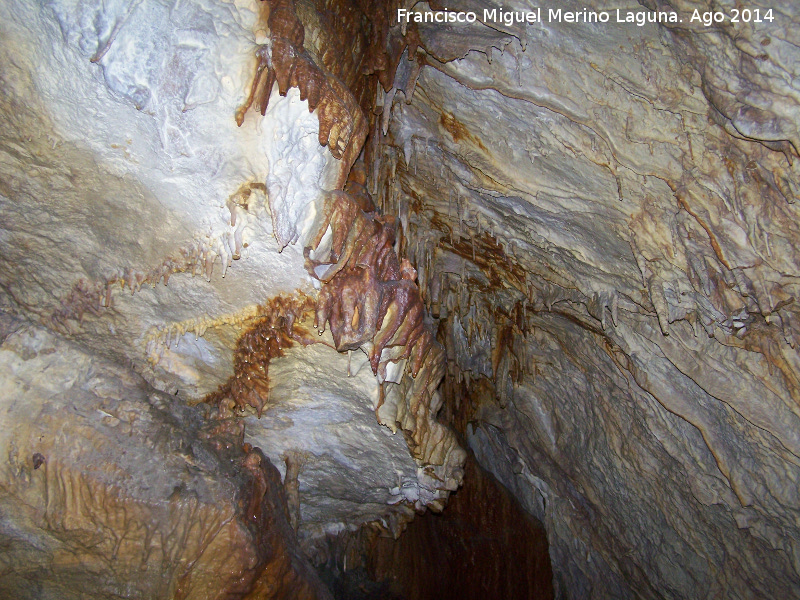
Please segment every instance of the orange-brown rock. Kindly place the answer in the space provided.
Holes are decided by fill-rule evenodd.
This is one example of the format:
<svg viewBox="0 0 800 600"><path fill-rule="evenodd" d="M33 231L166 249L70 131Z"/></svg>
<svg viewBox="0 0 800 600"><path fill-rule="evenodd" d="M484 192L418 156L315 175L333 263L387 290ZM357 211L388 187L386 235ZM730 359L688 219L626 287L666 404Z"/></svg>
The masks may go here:
<svg viewBox="0 0 800 600"><path fill-rule="evenodd" d="M149 387L133 373L57 339L37 328L23 328L9 335L0 347L0 366L7 375L0 410L4 422L15 424L0 434L0 440L11 453L0 469L0 528L4 542L0 570L0 596L8 598L73 598L79 588L85 598L127 597L192 599L289 598L331 598L299 551L286 515L286 504L278 472L258 449L243 448L235 429L218 428L210 435L201 435L202 419L197 410Z"/></svg>
<svg viewBox="0 0 800 600"><path fill-rule="evenodd" d="M255 54L258 61L254 79L248 99L236 114L237 123L241 126L248 109L253 106L264 115L269 105L269 98L276 81L280 95L285 95L289 88L299 88L301 99L308 100L310 111L316 111L319 118L319 140L321 145L327 145L335 158L342 159L347 167L342 171L346 174L358 155L366 137L367 123L358 101L345 83L336 76L320 67L304 46L304 28L297 16L293 0L266 0L270 9L267 23L270 31L271 45L260 47ZM339 188L345 183L342 179Z"/></svg>

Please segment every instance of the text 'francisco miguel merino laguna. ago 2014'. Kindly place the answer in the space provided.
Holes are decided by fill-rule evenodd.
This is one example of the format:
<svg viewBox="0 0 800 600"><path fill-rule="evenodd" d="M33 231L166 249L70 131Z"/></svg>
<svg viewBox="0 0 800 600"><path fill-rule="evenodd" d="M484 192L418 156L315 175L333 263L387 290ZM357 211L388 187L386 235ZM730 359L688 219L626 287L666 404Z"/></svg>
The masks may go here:
<svg viewBox="0 0 800 600"><path fill-rule="evenodd" d="M401 23L421 23L444 24L471 23L479 20L484 23L502 24L509 27L515 24L531 24L539 22L562 23L625 23L643 26L648 23L681 23L685 20L675 11L636 11L620 9L598 11L585 9L578 11L538 7L532 10L520 11L507 10L500 8L484 9L481 15L473 11L453 11L447 10L419 12L402 8L397 9L397 20ZM760 23L773 21L772 9L762 11L758 9L732 9L727 13L719 11L713 12L702 12L695 9L691 15L686 15L686 20L691 23L701 24L707 27L725 21L733 23L744 22Z"/></svg>

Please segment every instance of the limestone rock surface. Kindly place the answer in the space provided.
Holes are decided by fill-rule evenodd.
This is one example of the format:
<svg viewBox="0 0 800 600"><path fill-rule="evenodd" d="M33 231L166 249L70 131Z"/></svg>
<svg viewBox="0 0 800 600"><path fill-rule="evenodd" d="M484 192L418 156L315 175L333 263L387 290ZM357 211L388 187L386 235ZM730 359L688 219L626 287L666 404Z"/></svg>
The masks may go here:
<svg viewBox="0 0 800 600"><path fill-rule="evenodd" d="M138 387L149 385L182 404L194 406L233 374L236 341L272 297L301 293L315 295L319 284L305 270L304 244L326 192L341 184L350 165L320 143L320 114L330 108L312 106L297 85L265 90L270 103L264 114L240 112L252 83L257 53L271 49L277 34L266 25L267 2L29 2L22 0L0 6L0 290L0 310L79 345L87 363L107 361L143 376L141 383L115 382L116 370L98 376L97 386L115 385L117 402L139 402L131 415L147 410ZM448 491L424 469L431 461L415 460L404 437L381 425L374 412L379 398L378 381L361 354L351 357L324 346L294 349L276 362L261 420L252 412L236 415L238 426L245 424L246 439L208 443L259 447L286 480L291 538L297 533L309 549L323 534L377 521L394 531L428 503L442 504ZM297 10L306 22L309 51L341 101L346 95L354 112L364 93L360 66L366 43L347 56L331 55L331 40L363 38L364 12L350 6L348 16L332 21L325 3L302 2ZM127 570L155 558L144 539L132 540L116 522L103 524L102 544L118 538L144 557L124 556ZM0 385L4 399L23 412L28 392L49 412L49 399L8 377ZM220 481L205 501L232 511L237 501L237 486ZM123 441L117 451L97 456L97 469L125 469ZM131 481L145 486L149 467L167 453L167 447L130 473ZM85 440L102 439L101 414L85 408L93 418L85 426ZM177 590L177 575L140 594L166 597ZM105 577L116 582L136 578L131 571L114 571L124 558L110 559ZM346 123L333 113L325 125L343 137ZM21 377L34 378L47 368L23 362ZM140 432L145 446L164 433L156 429ZM187 419L203 419L207 410L187 407ZM360 128L348 153L360 150L365 132ZM40 426L54 435L59 425L55 417ZM224 559L232 564L251 560L242 552ZM463 452L449 437L454 466ZM87 485L102 485L95 473L86 473ZM57 344L54 359L70 361ZM233 435L235 427L223 423L218 431ZM20 502L38 506L32 497L22 494ZM97 554L117 557L113 546Z"/></svg>
<svg viewBox="0 0 800 600"><path fill-rule="evenodd" d="M440 321L450 359L453 413L466 410L469 443L481 461L547 525L557 596L574 598L727 598L795 597L800 589L800 531L797 530L800 409L798 352L798 101L796 3L752 4L774 20L732 24L733 2L631 2L620 11L643 14L643 25L616 23L616 11L595 2L543 7L543 22L522 25L485 21L480 2L431 2L434 9L476 10L479 22L469 26L418 25L420 48L398 67L379 165L383 185L378 201L408 224L408 255L419 271L429 311ZM547 8L611 13L608 23L548 20ZM694 10L726 12L726 22L708 27L690 19ZM683 22L647 23L647 15L676 10ZM536 2L515 2L513 9L535 11Z"/></svg>
<svg viewBox="0 0 800 600"><path fill-rule="evenodd" d="M2 385L2 444L8 454L0 472L0 534L4 540L0 557L0 592L8 598L199 598L242 597L252 589L272 588L274 597L330 598L287 531L286 504L277 469L257 456L220 455L203 434L204 422L196 411L152 388L131 371L91 355L41 329L17 325L0 346ZM269 520L268 527L257 527L262 518Z"/></svg>
<svg viewBox="0 0 800 600"><path fill-rule="evenodd" d="M547 529L556 598L791 598L800 596L800 213L800 9L794 1L642 0L618 6L635 21L616 23L617 7L569 1L542 7L544 21L525 24L490 20L483 9L535 10L532 0L507 5L469 0L376 3L326 0L203 2L94 2L17 0L0 5L0 305L4 330L0 361L0 430L1 590L65 598L88 581L109 597L215 597L209 589L268 595L275 574L300 595L326 597L299 553L322 553L325 541L373 521L385 535L398 535L415 509L440 508L461 480L464 456L454 432L435 421L440 407L477 457ZM191 406L232 377L241 333L262 318L269 299L299 292L323 301L313 343L296 343L251 370L263 395L225 421L214 421L214 407ZM472 24L398 24L396 7L476 11ZM609 23L552 18L550 8L581 13L609 10ZM239 518L276 519L260 530L281 533L267 541ZM723 23L692 21L693 11L726 13Z"/></svg>

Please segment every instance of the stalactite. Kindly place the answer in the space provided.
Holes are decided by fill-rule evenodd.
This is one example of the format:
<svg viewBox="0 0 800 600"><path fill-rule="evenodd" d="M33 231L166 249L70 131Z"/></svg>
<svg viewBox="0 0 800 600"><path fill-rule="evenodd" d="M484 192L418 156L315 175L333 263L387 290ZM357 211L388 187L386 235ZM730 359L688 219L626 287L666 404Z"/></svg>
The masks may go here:
<svg viewBox="0 0 800 600"><path fill-rule="evenodd" d="M258 309L259 315L255 323L239 338L234 353L234 373L220 389L206 397L203 401L220 406L220 414L225 414L223 407L230 406L228 401L232 400L237 409L242 410L247 406L254 408L259 416L268 403L269 395L269 364L271 359L283 355L284 350L292 346L295 342L307 345L315 342L310 335L299 323L313 311L314 303L311 298L301 293L297 293L293 296L277 296Z"/></svg>
<svg viewBox="0 0 800 600"><path fill-rule="evenodd" d="M230 213L230 230L198 237L193 241L181 247L177 252L166 258L158 265L146 271L140 271L133 268L121 269L95 281L80 278L61 300L58 307L50 314L45 323L63 333L72 333L72 322L82 324L85 313L101 317L103 310L113 308L113 291L118 283L121 290L128 289L133 296L145 285L151 285L154 289L161 281L166 286L171 275L181 273L204 276L210 282L216 262L220 258L223 278L232 260L239 260L242 250L249 245L244 236L245 229L250 221L259 218L265 209L265 185L260 183L245 183L225 202Z"/></svg>
<svg viewBox="0 0 800 600"><path fill-rule="evenodd" d="M308 100L309 112L317 111L319 119L319 141L322 146L327 145L334 157L342 160L341 177L337 187L342 188L350 168L361 150L368 131L368 124L356 99L344 83L332 74L326 74L303 47L305 36L304 28L296 14L293 0L265 0L270 8L268 22L272 43L268 46L260 46L256 52L257 65L249 96L236 113L236 123L241 126L250 107L254 106L263 116L266 112L273 87L277 82L280 95L285 95L289 88L299 88L301 100Z"/></svg>
<svg viewBox="0 0 800 600"><path fill-rule="evenodd" d="M424 307L419 289L415 283L417 272L406 259L399 261L394 251L396 226L393 218L363 213L346 193L332 192L326 195L305 251L307 269L310 275L323 283L317 303L315 325L322 332L328 324L337 349L341 351L362 348L367 352L373 370L383 382L382 402L378 405L378 418L392 428L398 425L407 433L412 454L424 464L442 465L437 474L442 483L436 483L429 477L425 478L425 485L441 491L427 504L442 507L441 500L460 483L463 452L456 443L451 431L436 422L435 417L439 407L437 388L443 372L444 353L424 324ZM399 386L388 379L393 365L406 365ZM329 234L330 243L323 249L320 242Z"/></svg>
<svg viewBox="0 0 800 600"><path fill-rule="evenodd" d="M208 251L200 241L182 248L177 255L166 259L159 265L144 273L128 269L95 281L90 281L83 278L78 280L67 295L62 298L58 307L50 315L46 323L63 333L72 333L71 321L82 324L86 312L99 317L103 310L113 307L113 287L119 283L121 289L129 288L131 294L137 293L145 283L154 287L163 280L165 286L171 274L186 272L194 274L199 266L205 264Z"/></svg>
<svg viewBox="0 0 800 600"><path fill-rule="evenodd" d="M285 463L286 469L286 473L284 479L284 485L289 513L289 521L295 533L298 531L301 516L300 509L299 476L302 469L306 463L309 457L309 453L295 450L291 450L284 453L282 457Z"/></svg>

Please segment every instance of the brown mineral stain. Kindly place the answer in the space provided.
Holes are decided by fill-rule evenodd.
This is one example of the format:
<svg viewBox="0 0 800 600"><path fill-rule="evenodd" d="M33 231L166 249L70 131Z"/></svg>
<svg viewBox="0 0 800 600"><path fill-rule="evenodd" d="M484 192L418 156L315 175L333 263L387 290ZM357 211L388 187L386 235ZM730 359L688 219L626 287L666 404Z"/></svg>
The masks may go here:
<svg viewBox="0 0 800 600"><path fill-rule="evenodd" d="M231 400L240 411L249 405L259 413L269 404L269 366L271 359L282 356L284 351L296 342L306 345L314 342L307 330L300 325L301 321L312 312L314 305L313 299L298 291L293 295L280 295L275 297L260 308L260 315L256 322L247 329L238 340L234 355L234 373L224 385L204 398L205 402L217 405L222 413L234 408L229 404Z"/></svg>
<svg viewBox="0 0 800 600"><path fill-rule="evenodd" d="M456 143L460 143L463 139L481 148L485 152L489 152L483 143L475 136L451 113L444 112L440 115L439 122L450 135Z"/></svg>

